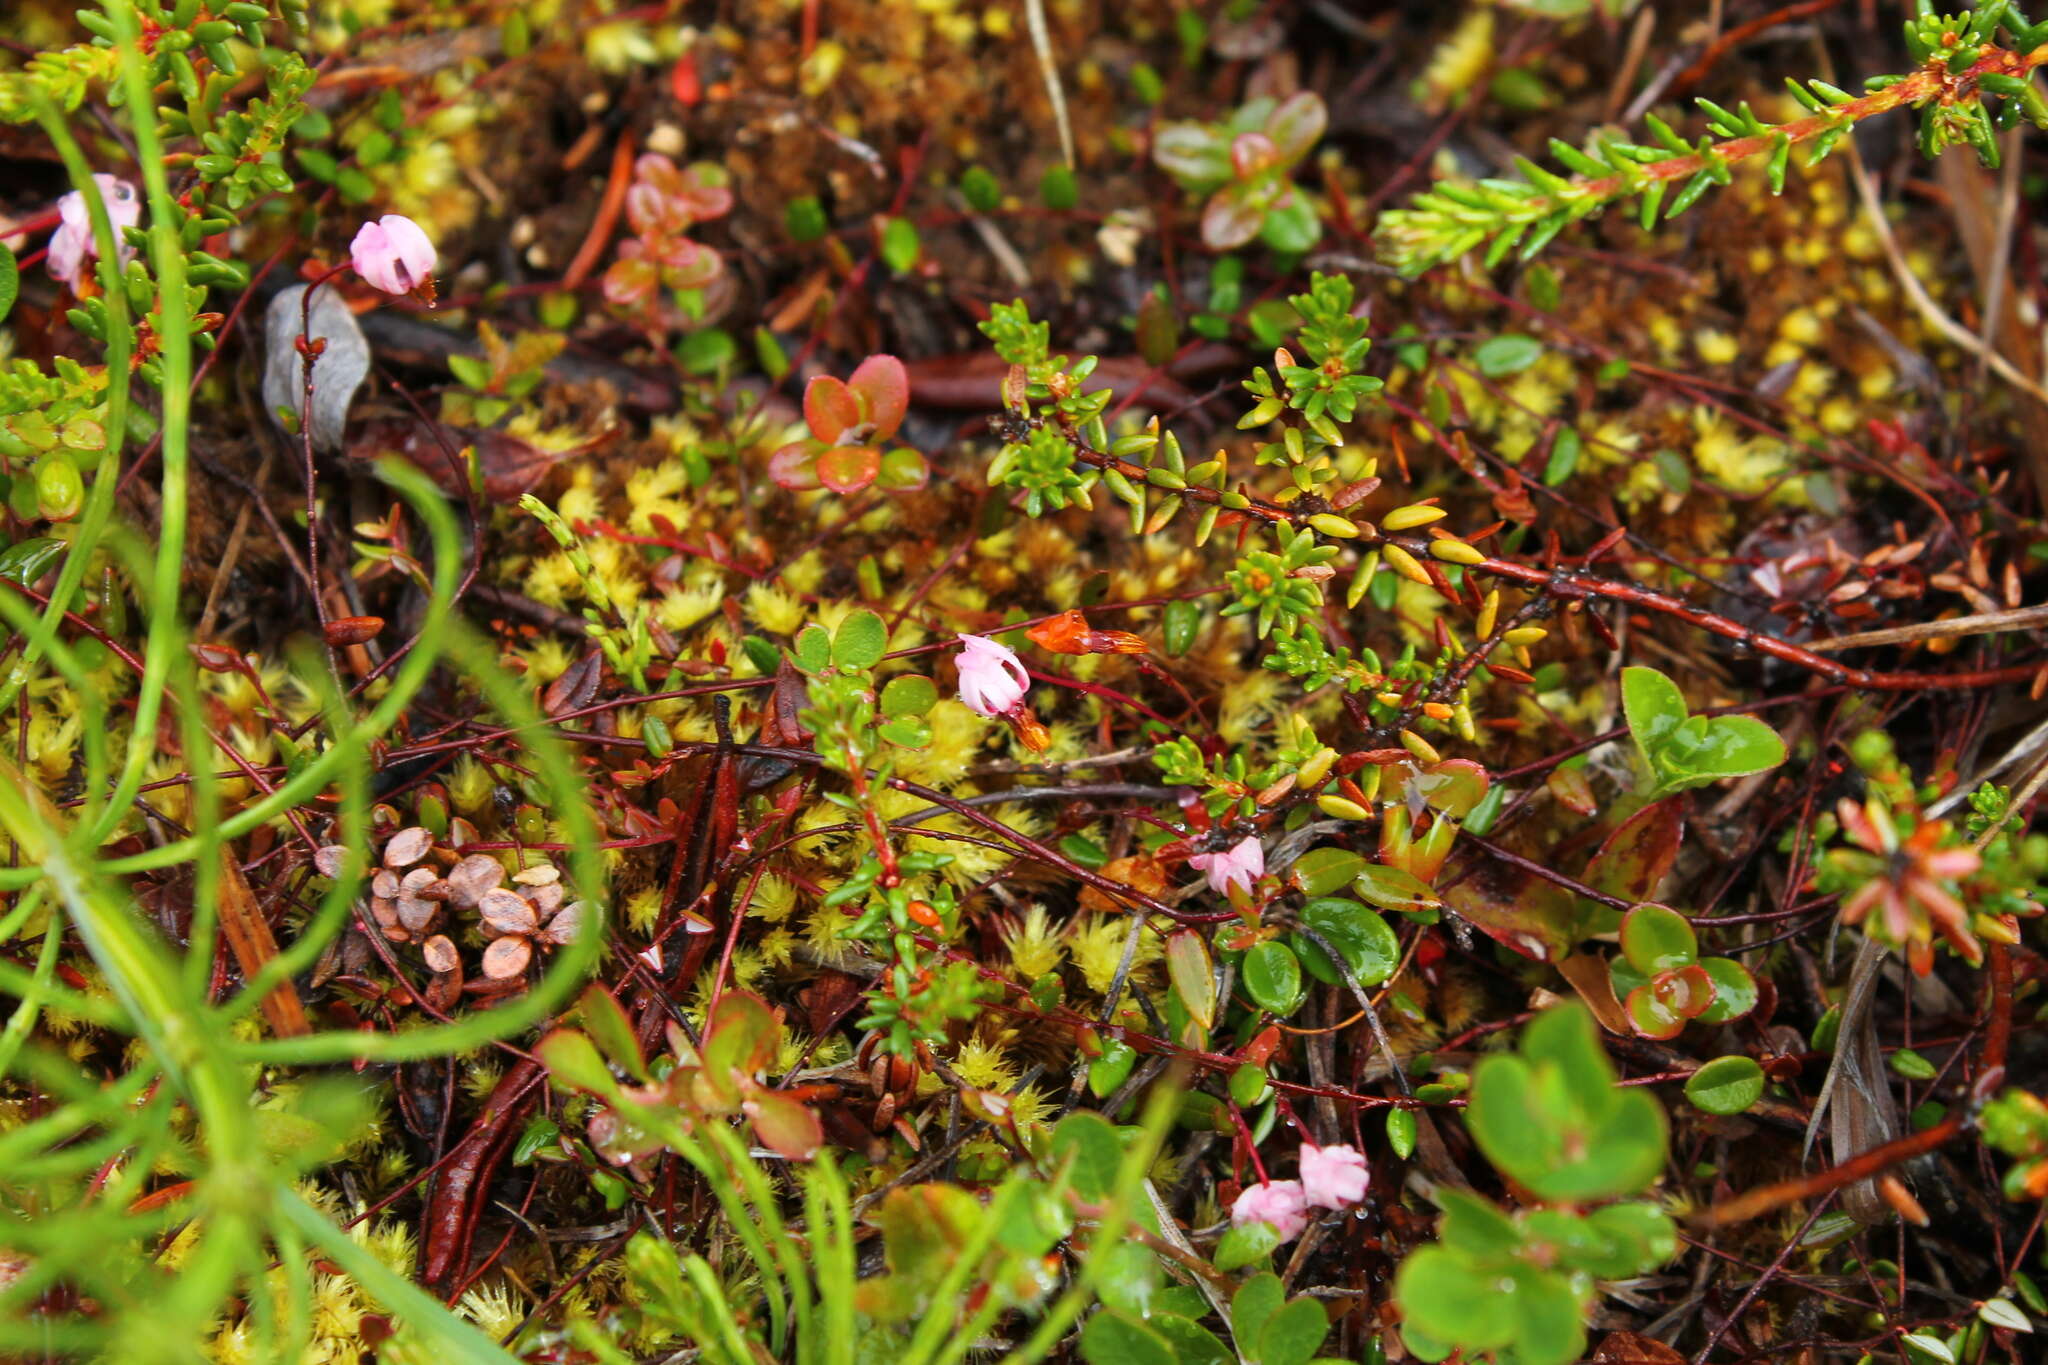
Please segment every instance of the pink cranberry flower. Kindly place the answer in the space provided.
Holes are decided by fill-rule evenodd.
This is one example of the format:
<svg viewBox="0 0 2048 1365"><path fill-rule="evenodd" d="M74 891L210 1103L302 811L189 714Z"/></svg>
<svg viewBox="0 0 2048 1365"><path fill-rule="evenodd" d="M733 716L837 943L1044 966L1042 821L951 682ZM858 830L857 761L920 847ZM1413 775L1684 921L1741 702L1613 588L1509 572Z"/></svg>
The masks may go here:
<svg viewBox="0 0 2048 1365"><path fill-rule="evenodd" d="M1258 878L1264 875L1265 863L1262 846L1256 836L1248 836L1232 848L1220 853L1195 854L1188 858L1189 865L1206 874L1211 890L1227 896L1233 885L1241 886L1248 894Z"/></svg>
<svg viewBox="0 0 2048 1365"><path fill-rule="evenodd" d="M49 240L46 266L53 277L76 291L83 280L85 260L97 256L97 245L93 235L89 212L82 192L74 190L62 196L58 202L61 224ZM142 207L140 195L131 183L103 172L93 177L109 216L117 245L119 260L124 264L132 253L122 239L123 230L138 224Z"/></svg>
<svg viewBox="0 0 2048 1365"><path fill-rule="evenodd" d="M1309 1223L1308 1202L1300 1181L1284 1180L1258 1184L1247 1187L1234 1203L1231 1212L1232 1224L1237 1227L1263 1222L1276 1228L1283 1243L1299 1236Z"/></svg>
<svg viewBox="0 0 2048 1365"><path fill-rule="evenodd" d="M1305 1142L1300 1149L1300 1172L1305 1201L1311 1205L1339 1211L1363 1199L1369 1183L1369 1169L1363 1156L1356 1148L1346 1145L1320 1147Z"/></svg>
<svg viewBox="0 0 2048 1365"><path fill-rule="evenodd" d="M958 659L960 699L971 709L984 717L997 718L1010 716L1019 710L1029 686L1028 674L1014 652L992 639L964 633L959 638L962 648Z"/></svg>
<svg viewBox="0 0 2048 1365"><path fill-rule="evenodd" d="M402 215L387 214L375 222L364 222L351 243L351 263L356 273L369 284L392 295L407 295L424 287L430 291L437 254L431 242L416 222Z"/></svg>

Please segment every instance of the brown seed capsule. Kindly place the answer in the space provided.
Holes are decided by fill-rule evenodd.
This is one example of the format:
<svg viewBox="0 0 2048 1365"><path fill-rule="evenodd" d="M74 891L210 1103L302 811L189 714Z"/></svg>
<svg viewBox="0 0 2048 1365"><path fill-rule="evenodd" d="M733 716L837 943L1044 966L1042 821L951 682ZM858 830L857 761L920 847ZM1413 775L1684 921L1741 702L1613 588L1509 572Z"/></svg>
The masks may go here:
<svg viewBox="0 0 2048 1365"><path fill-rule="evenodd" d="M354 616L334 619L328 622L324 629L324 636L328 644L337 648L363 644L376 637L385 625L384 619L376 616Z"/></svg>

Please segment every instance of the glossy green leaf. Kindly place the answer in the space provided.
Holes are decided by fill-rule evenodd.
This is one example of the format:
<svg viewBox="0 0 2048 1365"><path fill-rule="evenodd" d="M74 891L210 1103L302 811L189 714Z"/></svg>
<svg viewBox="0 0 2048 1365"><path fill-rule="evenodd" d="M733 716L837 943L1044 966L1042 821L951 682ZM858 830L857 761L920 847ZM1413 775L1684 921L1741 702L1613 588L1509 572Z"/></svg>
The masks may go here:
<svg viewBox="0 0 2048 1365"><path fill-rule="evenodd" d="M1268 940L1255 945L1245 953L1240 969L1243 982L1252 999L1265 1010L1280 1016L1290 1015L1303 1000L1302 971L1294 952L1283 942Z"/></svg>
<svg viewBox="0 0 2048 1365"><path fill-rule="evenodd" d="M1471 1352L1490 1351L1512 1343L1518 1324L1511 1300L1499 1293L1499 1272L1475 1262L1441 1244L1426 1244L1405 1257L1395 1276L1394 1297L1404 1319L1404 1334L1412 1327L1437 1340L1454 1344Z"/></svg>
<svg viewBox="0 0 2048 1365"><path fill-rule="evenodd" d="M1708 1113L1725 1116L1745 1112L1761 1098L1765 1087L1765 1077L1760 1065L1748 1056L1733 1055L1717 1058L1703 1065L1688 1078L1684 1087L1686 1096L1695 1106Z"/></svg>
<svg viewBox="0 0 2048 1365"><path fill-rule="evenodd" d="M1362 986L1376 985L1389 979L1399 962L1400 944L1393 930L1378 912L1345 897L1320 897L1305 904L1299 915L1300 923L1327 941L1343 958ZM1293 940L1303 966L1314 976L1328 984L1342 984L1343 976L1322 950L1298 934Z"/></svg>
<svg viewBox="0 0 2048 1365"><path fill-rule="evenodd" d="M1623 919L1620 930L1620 945L1631 967L1646 975L1691 965L1697 959L1697 938L1690 922L1683 916L1667 907L1652 902L1633 907Z"/></svg>
<svg viewBox="0 0 2048 1365"><path fill-rule="evenodd" d="M1327 896L1350 885L1367 864L1362 856L1349 850L1327 846L1309 851L1296 861L1291 876L1294 885L1309 897Z"/></svg>
<svg viewBox="0 0 2048 1365"><path fill-rule="evenodd" d="M1097 1099L1105 1099L1115 1092L1131 1074L1137 1059L1137 1052L1125 1042L1109 1040L1104 1042L1102 1055L1090 1063L1088 1070L1088 1085L1091 1092Z"/></svg>
<svg viewBox="0 0 2048 1365"><path fill-rule="evenodd" d="M1368 902L1383 909L1406 911L1434 909L1442 904L1433 887L1402 868L1379 864L1370 864L1365 867L1353 881L1352 888Z"/></svg>
<svg viewBox="0 0 2048 1365"><path fill-rule="evenodd" d="M1413 1111L1406 1108L1390 1108L1387 1115L1386 1130L1390 1146L1397 1156L1405 1159L1413 1153L1417 1135L1417 1121Z"/></svg>
<svg viewBox="0 0 2048 1365"><path fill-rule="evenodd" d="M1689 711L1681 691L1671 679L1657 670L1645 667L1629 667L1622 670L1621 689L1624 717L1639 751L1654 771L1656 766L1653 757L1659 746L1687 719Z"/></svg>
<svg viewBox="0 0 2048 1365"><path fill-rule="evenodd" d="M1723 957L1700 958L1699 965L1713 981L1715 989L1714 1002L1696 1018L1701 1022L1711 1024L1725 1023L1744 1017L1757 1007L1759 999L1758 985L1750 972L1739 961Z"/></svg>

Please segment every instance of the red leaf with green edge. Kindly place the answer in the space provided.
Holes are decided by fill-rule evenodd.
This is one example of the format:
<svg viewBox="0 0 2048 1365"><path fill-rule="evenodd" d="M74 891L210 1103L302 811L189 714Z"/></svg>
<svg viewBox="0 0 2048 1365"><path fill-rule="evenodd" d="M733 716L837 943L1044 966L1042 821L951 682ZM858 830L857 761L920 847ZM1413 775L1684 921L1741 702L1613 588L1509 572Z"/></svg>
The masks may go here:
<svg viewBox="0 0 2048 1365"><path fill-rule="evenodd" d="M764 1090L756 1093L742 1104L743 1110L752 1121L755 1135L761 1144L792 1160L809 1160L822 1144L823 1137L819 1119L809 1108L796 1099L778 1092Z"/></svg>
<svg viewBox="0 0 2048 1365"><path fill-rule="evenodd" d="M1697 961L1697 940L1691 925L1683 916L1667 907L1652 902L1634 906L1624 917L1620 929L1620 942L1624 954L1635 971L1648 975L1690 965Z"/></svg>
<svg viewBox="0 0 2048 1365"><path fill-rule="evenodd" d="M836 442L846 429L861 423L860 402L844 382L831 375L813 376L806 387L803 407L805 417L814 437L828 444Z"/></svg>
<svg viewBox="0 0 2048 1365"><path fill-rule="evenodd" d="M930 470L928 462L920 452L904 447L896 447L883 454L876 480L877 486L889 492L907 492L922 489L929 482Z"/></svg>
<svg viewBox="0 0 2048 1365"><path fill-rule="evenodd" d="M1451 759L1435 764L1411 778L1412 785L1430 807L1454 819L1463 819L1485 796L1491 780L1487 770L1480 764L1471 760Z"/></svg>
<svg viewBox="0 0 2048 1365"><path fill-rule="evenodd" d="M784 446L771 457L769 467L770 476L778 486L794 491L810 491L820 486L816 465L819 448L815 441L803 441Z"/></svg>
<svg viewBox="0 0 2048 1365"><path fill-rule="evenodd" d="M1553 962L1568 954L1575 941L1576 908L1574 896L1553 884L1486 859L1469 875L1455 880L1439 893L1449 908L1516 953L1538 961Z"/></svg>
<svg viewBox="0 0 2048 1365"><path fill-rule="evenodd" d="M1755 979L1741 963L1727 957L1708 957L1700 960L1698 964L1714 982L1715 997L1711 1005L1697 1017L1700 1022L1712 1024L1725 1023L1745 1016L1757 1007L1760 994Z"/></svg>
<svg viewBox="0 0 2048 1365"><path fill-rule="evenodd" d="M1660 973L1652 980L1650 988L1661 1005L1688 1019L1696 1018L1713 1004L1715 996L1715 982L1699 964L1694 963Z"/></svg>
<svg viewBox="0 0 2048 1365"><path fill-rule="evenodd" d="M891 439L900 427L907 412L910 391L907 372L901 360L891 354L877 354L869 357L855 370L847 385L866 420L873 424L872 439L878 443Z"/></svg>
<svg viewBox="0 0 2048 1365"><path fill-rule="evenodd" d="M1581 880L1604 894L1633 904L1651 900L1658 892L1675 863L1684 833L1684 801L1672 799L1651 804L1633 815L1607 836L1588 864ZM1614 925L1596 923L1592 932L1610 932Z"/></svg>
<svg viewBox="0 0 2048 1365"><path fill-rule="evenodd" d="M1686 1019L1672 1011L1656 998L1651 987L1645 986L1630 992L1624 1007L1634 1028L1643 1036L1658 1040L1667 1040L1677 1036L1685 1027Z"/></svg>
<svg viewBox="0 0 2048 1365"><path fill-rule="evenodd" d="M873 482L881 466L880 453L870 446L833 446L821 453L816 462L817 475L824 487L842 495L856 493Z"/></svg>

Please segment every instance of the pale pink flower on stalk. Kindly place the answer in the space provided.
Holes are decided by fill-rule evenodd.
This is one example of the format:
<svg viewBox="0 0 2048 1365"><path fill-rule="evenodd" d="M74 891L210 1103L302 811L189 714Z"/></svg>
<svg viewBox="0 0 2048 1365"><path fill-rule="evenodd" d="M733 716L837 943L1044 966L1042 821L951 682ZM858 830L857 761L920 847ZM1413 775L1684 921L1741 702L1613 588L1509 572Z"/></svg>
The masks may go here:
<svg viewBox="0 0 2048 1365"><path fill-rule="evenodd" d="M1284 1180L1266 1182L1246 1187L1232 1206L1231 1215L1233 1226L1240 1227L1262 1222L1274 1226L1283 1243L1299 1236L1309 1223L1308 1202L1300 1181Z"/></svg>
<svg viewBox="0 0 2048 1365"><path fill-rule="evenodd" d="M76 291L84 277L84 261L98 255L85 196L76 189L62 196L58 202L61 224L49 240L46 264L51 276ZM109 174L99 173L93 177L109 216L117 246L119 260L124 263L132 253L123 240L123 229L138 225L142 206L140 194L131 183Z"/></svg>
<svg viewBox="0 0 2048 1365"><path fill-rule="evenodd" d="M1357 1149L1348 1145L1320 1147L1305 1142L1300 1149L1300 1175L1306 1203L1332 1210L1340 1210L1361 1201L1368 1187L1370 1174L1366 1159Z"/></svg>
<svg viewBox="0 0 2048 1365"><path fill-rule="evenodd" d="M959 638L962 649L957 659L960 700L973 711L987 718L1009 717L1017 712L1028 690L1029 677L1021 662L1012 650L989 638L964 633Z"/></svg>
<svg viewBox="0 0 2048 1365"><path fill-rule="evenodd" d="M1241 886L1248 894L1253 885L1266 872L1262 846L1256 836L1248 836L1225 852L1196 854L1189 857L1189 865L1206 874L1211 890L1227 896L1233 885Z"/></svg>
<svg viewBox="0 0 2048 1365"><path fill-rule="evenodd" d="M364 222L351 242L351 266L362 279L380 290L395 295L406 295L424 288L431 294L433 270L438 259L434 246L416 222L402 215L387 214L375 222Z"/></svg>

